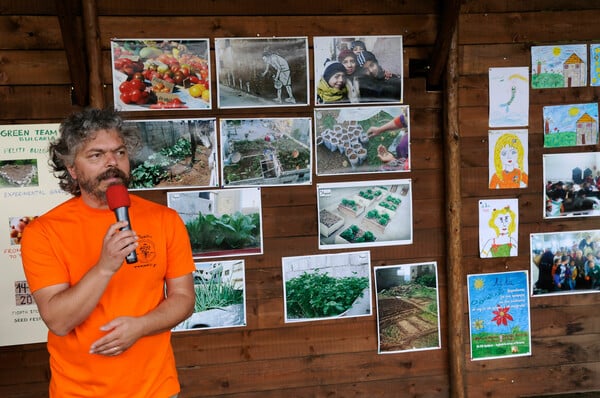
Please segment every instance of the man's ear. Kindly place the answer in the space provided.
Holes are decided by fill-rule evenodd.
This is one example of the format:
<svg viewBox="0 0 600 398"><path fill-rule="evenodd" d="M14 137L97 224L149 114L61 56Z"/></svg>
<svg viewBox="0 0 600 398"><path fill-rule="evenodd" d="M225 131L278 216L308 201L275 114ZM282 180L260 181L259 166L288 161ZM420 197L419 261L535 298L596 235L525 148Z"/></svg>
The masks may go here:
<svg viewBox="0 0 600 398"><path fill-rule="evenodd" d="M77 179L77 174L74 167L72 166L68 166L66 167L68 172L74 181L75 180Z"/></svg>

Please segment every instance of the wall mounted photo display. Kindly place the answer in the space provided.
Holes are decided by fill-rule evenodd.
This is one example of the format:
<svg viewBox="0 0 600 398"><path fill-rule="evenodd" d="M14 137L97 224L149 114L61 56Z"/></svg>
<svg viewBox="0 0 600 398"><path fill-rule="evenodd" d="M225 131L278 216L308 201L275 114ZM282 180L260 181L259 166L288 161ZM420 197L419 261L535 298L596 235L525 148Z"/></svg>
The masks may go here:
<svg viewBox="0 0 600 398"><path fill-rule="evenodd" d="M0 249L2 254L0 262L0 310L3 315L0 325L0 346L46 342L48 330L41 318L24 274L21 257L21 236L31 221L68 199L72 196L60 189L58 180L48 167L48 143L59 137L59 124L16 124L0 126L0 145L2 149L0 157L0 194L2 198L0 209L0 221L4 226L0 235Z"/></svg>
<svg viewBox="0 0 600 398"><path fill-rule="evenodd" d="M511 257L518 255L518 231L519 219L518 199L491 199L489 200L479 200L479 242L480 258Z"/></svg>
<svg viewBox="0 0 600 398"><path fill-rule="evenodd" d="M381 180L317 184L317 203L319 218L319 249L353 248L411 244L413 239L412 202L412 179L397 179L395 180Z"/></svg>
<svg viewBox="0 0 600 398"><path fill-rule="evenodd" d="M436 349L441 349L441 342L439 308L439 296L437 270L437 262L426 262L422 263L391 265L374 267L378 332L378 354L388 354Z"/></svg>
<svg viewBox="0 0 600 398"><path fill-rule="evenodd" d="M401 172L410 171L410 118L408 105L383 107L367 107L325 108L315 109L315 143L316 175L326 175Z"/></svg>
<svg viewBox="0 0 600 398"><path fill-rule="evenodd" d="M488 168L489 170L489 189L501 189L524 188L528 186L528 129L515 129L513 130L489 130L488 136L489 150Z"/></svg>
<svg viewBox="0 0 600 398"><path fill-rule="evenodd" d="M219 187L216 129L216 121L213 117L206 119L173 119L137 120L125 121L129 124L134 124L140 133L142 146L138 152L132 155L130 190L189 188Z"/></svg>
<svg viewBox="0 0 600 398"><path fill-rule="evenodd" d="M567 153L545 154L543 156L544 205L544 219L570 217L591 217L600 215L600 152L584 152L582 153Z"/></svg>
<svg viewBox="0 0 600 398"><path fill-rule="evenodd" d="M565 45L557 45L531 46L531 85L533 89L554 88L583 87L587 86L588 65L587 44L569 44Z"/></svg>
<svg viewBox="0 0 600 398"><path fill-rule="evenodd" d="M600 230L581 230L579 231L570 231L530 234L531 295L536 297L554 295L600 293Z"/></svg>
<svg viewBox="0 0 600 398"><path fill-rule="evenodd" d="M282 266L285 323L302 322L368 316L372 315L370 251L355 252L287 257L282 257Z"/></svg>
<svg viewBox="0 0 600 398"><path fill-rule="evenodd" d="M218 87L218 107L222 109L235 108L276 107L305 106L309 105L309 66L308 41L307 37L274 37L266 38L248 37L246 38L215 38L215 47Z"/></svg>
<svg viewBox="0 0 600 398"><path fill-rule="evenodd" d="M112 80L113 84L114 107L118 111L180 110L185 109L196 110L208 110L212 108L210 57L209 39L186 39L156 38L142 39L116 39L111 39Z"/></svg>
<svg viewBox="0 0 600 398"><path fill-rule="evenodd" d="M220 139L221 147L222 187L244 186L312 185L312 122L310 118L262 118L260 119L220 119Z"/></svg>
<svg viewBox="0 0 600 398"><path fill-rule="evenodd" d="M186 226L190 240L194 259L208 258L259 255L263 254L262 211L260 187L251 187L225 190L216 190L167 192L167 205L178 213Z"/></svg>
<svg viewBox="0 0 600 398"><path fill-rule="evenodd" d="M173 332L205 329L214 329L246 326L246 294L245 263L244 259L207 262L195 262L196 269L193 274L196 300L193 314L172 329Z"/></svg>
<svg viewBox="0 0 600 398"><path fill-rule="evenodd" d="M314 59L315 105L348 105L360 103L403 103L403 36L349 36L343 37L319 36L313 37Z"/></svg>
<svg viewBox="0 0 600 398"><path fill-rule="evenodd" d="M518 271L467 275L468 290L471 360L497 359L524 356L532 355L531 334L531 326L528 289L528 276L527 271L522 270Z"/></svg>
<svg viewBox="0 0 600 398"><path fill-rule="evenodd" d="M507 67L503 68L489 68L489 128L529 126L529 71L528 67Z"/></svg>
<svg viewBox="0 0 600 398"><path fill-rule="evenodd" d="M600 43L594 43L590 45L590 86L600 86Z"/></svg>
<svg viewBox="0 0 600 398"><path fill-rule="evenodd" d="M549 106L543 106L544 140L544 148L575 146L597 145L598 141L598 103L584 103L582 104L573 104Z"/></svg>

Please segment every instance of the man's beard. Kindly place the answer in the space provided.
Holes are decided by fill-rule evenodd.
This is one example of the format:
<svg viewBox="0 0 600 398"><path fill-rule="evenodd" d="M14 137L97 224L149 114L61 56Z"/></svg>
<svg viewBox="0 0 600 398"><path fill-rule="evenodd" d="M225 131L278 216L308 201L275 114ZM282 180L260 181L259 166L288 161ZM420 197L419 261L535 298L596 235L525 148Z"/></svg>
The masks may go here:
<svg viewBox="0 0 600 398"><path fill-rule="evenodd" d="M111 167L103 173L94 178L82 178L78 179L79 186L81 190L86 192L100 201L106 204L106 191L99 188L102 181L113 178L119 178L124 186L128 186L130 179L123 171L115 167Z"/></svg>

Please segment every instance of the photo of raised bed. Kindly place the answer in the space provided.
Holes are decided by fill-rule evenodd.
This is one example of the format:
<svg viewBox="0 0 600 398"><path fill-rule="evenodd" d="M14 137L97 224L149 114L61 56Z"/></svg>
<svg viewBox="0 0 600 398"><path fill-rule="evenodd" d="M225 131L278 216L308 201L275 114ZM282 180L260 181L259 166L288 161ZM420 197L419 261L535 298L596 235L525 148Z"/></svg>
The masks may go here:
<svg viewBox="0 0 600 398"><path fill-rule="evenodd" d="M267 119L222 119L220 132L221 136L222 180L222 186L267 186L290 185L310 185L312 176L311 129L311 123L310 118L269 118Z"/></svg>
<svg viewBox="0 0 600 398"><path fill-rule="evenodd" d="M400 179L396 180L382 180L340 183L329 183L317 184L317 194L319 218L319 249L326 249L332 248L382 246L412 243L412 192L410 179Z"/></svg>
<svg viewBox="0 0 600 398"><path fill-rule="evenodd" d="M410 155L409 110L408 105L385 107L364 107L315 109L315 151L316 175L324 175L397 172L410 171ZM400 117L402 121L400 128L393 124L388 124Z"/></svg>

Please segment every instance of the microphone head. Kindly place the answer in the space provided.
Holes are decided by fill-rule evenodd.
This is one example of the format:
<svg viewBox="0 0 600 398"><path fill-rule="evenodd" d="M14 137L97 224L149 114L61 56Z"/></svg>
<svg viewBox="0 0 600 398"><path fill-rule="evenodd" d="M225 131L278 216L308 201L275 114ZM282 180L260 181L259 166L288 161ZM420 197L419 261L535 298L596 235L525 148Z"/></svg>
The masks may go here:
<svg viewBox="0 0 600 398"><path fill-rule="evenodd" d="M130 200L127 188L121 184L117 184L115 185L111 185L107 188L106 195L107 202L110 210L114 210L121 207L129 207L131 203Z"/></svg>

